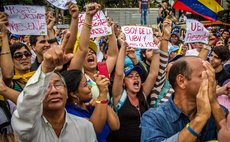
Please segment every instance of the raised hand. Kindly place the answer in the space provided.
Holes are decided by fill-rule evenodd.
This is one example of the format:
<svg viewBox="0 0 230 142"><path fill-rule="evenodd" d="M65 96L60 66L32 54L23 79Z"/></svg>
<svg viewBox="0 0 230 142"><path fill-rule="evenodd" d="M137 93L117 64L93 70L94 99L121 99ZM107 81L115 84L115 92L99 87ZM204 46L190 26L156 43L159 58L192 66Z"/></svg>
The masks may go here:
<svg viewBox="0 0 230 142"><path fill-rule="evenodd" d="M44 59L42 63L42 70L45 74L46 73L53 71L55 68L56 67L64 64L71 60L73 58L73 54L72 53L66 54L65 54L64 50L65 52L66 45L68 41L68 39L70 35L70 33L66 33L66 34L63 41L61 45L56 45L56 46L54 45L44 53Z"/></svg>
<svg viewBox="0 0 230 142"><path fill-rule="evenodd" d="M126 49L126 54L132 61L132 59L136 59L136 51L135 53L136 49L135 48L129 47L127 48Z"/></svg>
<svg viewBox="0 0 230 142"><path fill-rule="evenodd" d="M47 29L49 30L53 30L53 29L55 22L56 19L55 18L53 15L54 14L50 11L49 11L47 12L46 13L46 17Z"/></svg>
<svg viewBox="0 0 230 142"><path fill-rule="evenodd" d="M87 5L86 6L86 14L90 15L92 17L97 13L101 6L100 4L95 3L91 3Z"/></svg>
<svg viewBox="0 0 230 142"><path fill-rule="evenodd" d="M125 35L122 31L118 37L118 40L121 46L125 44Z"/></svg>
<svg viewBox="0 0 230 142"><path fill-rule="evenodd" d="M0 12L0 32L1 32L0 36L1 38L3 34L6 35L8 31L7 28L8 21L7 16L4 12Z"/></svg>
<svg viewBox="0 0 230 142"><path fill-rule="evenodd" d="M108 87L110 83L109 79L106 77L102 75L96 74L94 75L95 81L99 89L100 93L100 95L104 95L99 97L102 97L104 99L108 98L107 97Z"/></svg>
<svg viewBox="0 0 230 142"><path fill-rule="evenodd" d="M171 24L172 26L172 21L169 19L167 17L163 23L162 30L163 34L162 38L165 39L169 40L171 36L171 31L172 29Z"/></svg>
<svg viewBox="0 0 230 142"><path fill-rule="evenodd" d="M68 3L69 11L70 14L73 19L78 19L79 10L77 5L73 3Z"/></svg>

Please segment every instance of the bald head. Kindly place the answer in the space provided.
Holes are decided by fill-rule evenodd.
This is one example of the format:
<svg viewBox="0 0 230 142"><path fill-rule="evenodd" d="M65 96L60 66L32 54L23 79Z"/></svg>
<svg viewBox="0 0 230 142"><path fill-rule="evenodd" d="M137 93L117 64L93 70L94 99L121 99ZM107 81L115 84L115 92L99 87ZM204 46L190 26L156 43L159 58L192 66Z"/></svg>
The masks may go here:
<svg viewBox="0 0 230 142"><path fill-rule="evenodd" d="M196 56L185 56L187 57L183 57L177 60L172 66L169 72L169 74L168 79L173 88L174 89L175 89L177 84L176 82L176 78L179 74L184 76L187 80L191 80L191 75L193 71L198 69L202 67L203 67L202 64L202 59Z"/></svg>

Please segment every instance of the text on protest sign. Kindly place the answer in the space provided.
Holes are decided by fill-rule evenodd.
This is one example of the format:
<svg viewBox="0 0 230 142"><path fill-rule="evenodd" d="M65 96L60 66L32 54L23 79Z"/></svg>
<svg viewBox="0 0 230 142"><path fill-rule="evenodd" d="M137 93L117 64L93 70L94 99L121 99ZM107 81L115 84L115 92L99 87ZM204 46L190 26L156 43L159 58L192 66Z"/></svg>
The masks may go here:
<svg viewBox="0 0 230 142"><path fill-rule="evenodd" d="M153 33L152 28L140 26L122 26L122 31L125 35L126 37L126 41L130 47L146 49L159 49L153 41Z"/></svg>
<svg viewBox="0 0 230 142"><path fill-rule="evenodd" d="M47 27L45 15L45 7L37 6L31 6L13 5L6 5L5 7L4 5L4 10L8 15L8 29L11 33L15 34L24 35L47 35Z"/></svg>
<svg viewBox="0 0 230 142"><path fill-rule="evenodd" d="M198 21L192 19L188 19L186 22L186 28L187 26L186 30L185 43L190 43L199 42L203 43L208 44L208 40L209 34L208 30L203 26L203 24Z"/></svg>
<svg viewBox="0 0 230 142"><path fill-rule="evenodd" d="M47 0L47 1L56 7L57 7L64 10L68 9L68 5L67 7L66 5L67 2L71 2L76 4L76 0Z"/></svg>
<svg viewBox="0 0 230 142"><path fill-rule="evenodd" d="M110 26L108 26L108 23L104 14L102 11L98 11L93 17L92 24L92 28L90 32L90 38L105 36L110 35L112 34L112 30ZM79 33L81 33L83 25L84 25L85 18L86 14L85 13L81 13L80 15L79 13L79 21L78 23Z"/></svg>

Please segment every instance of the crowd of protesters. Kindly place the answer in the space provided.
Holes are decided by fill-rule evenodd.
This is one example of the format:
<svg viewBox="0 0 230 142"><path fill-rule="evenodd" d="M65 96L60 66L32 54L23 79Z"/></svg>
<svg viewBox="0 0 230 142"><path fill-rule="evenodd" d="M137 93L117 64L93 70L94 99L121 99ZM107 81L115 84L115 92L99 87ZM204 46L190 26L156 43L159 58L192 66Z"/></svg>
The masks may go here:
<svg viewBox="0 0 230 142"><path fill-rule="evenodd" d="M229 29L225 27L209 27L210 36L208 44L196 42L189 44L184 44L184 29L175 25L169 17L169 11L167 3L163 3L162 7L159 11L157 21L161 26L152 27L154 40L159 49L142 49L130 47L126 42L125 35L121 31L121 27L108 17L108 23L112 29L112 34L104 37L90 38L93 17L100 9L100 5L96 3L86 4L86 15L81 34L78 34L78 18L79 12L76 4L70 3L68 5L71 21L69 29L58 29L54 26L55 20L51 12L47 12L46 17L48 36L22 35L11 34L7 29L8 19L4 12L0 12L0 37L1 41L0 60L1 71L0 76L0 142L15 142L19 141L26 142L51 142L55 141L68 142L78 141L83 142L154 142L167 141L172 142L181 141L204 141L219 140L219 142L230 142L230 116L228 112L230 108L230 46ZM101 75L99 68L101 61L108 70L107 74ZM181 21L186 21L186 14L182 12ZM147 6L149 1L145 1ZM141 22L146 23L146 19ZM139 11L144 13L148 11Z"/></svg>

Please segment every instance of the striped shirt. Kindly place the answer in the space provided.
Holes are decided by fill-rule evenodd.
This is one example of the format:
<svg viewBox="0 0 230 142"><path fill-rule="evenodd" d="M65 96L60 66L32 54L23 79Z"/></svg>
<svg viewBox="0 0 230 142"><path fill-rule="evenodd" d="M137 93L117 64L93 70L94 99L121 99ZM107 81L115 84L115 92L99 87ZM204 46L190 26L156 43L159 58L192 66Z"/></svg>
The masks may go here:
<svg viewBox="0 0 230 142"><path fill-rule="evenodd" d="M171 85L170 84L168 89L167 87L166 90L163 89L164 86L167 78L166 77L166 68L168 63L168 59L169 57L168 53L161 51L160 52L160 65L158 75L156 81L152 90L150 94L150 98L149 103L150 107L155 107L164 102L166 102L174 91L171 87ZM166 92L162 92L163 94L163 96L159 96L161 92L161 91L165 90L164 91Z"/></svg>

